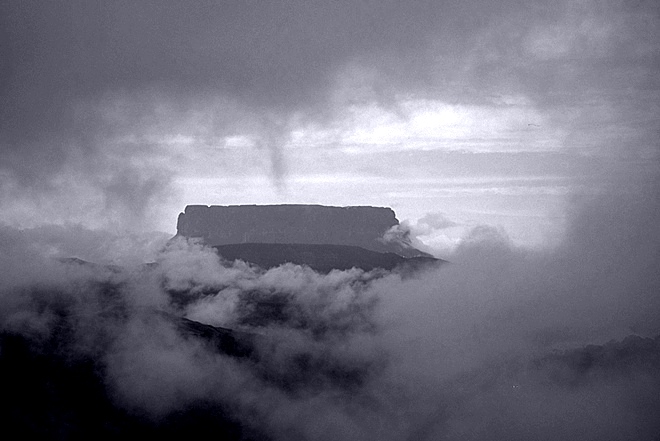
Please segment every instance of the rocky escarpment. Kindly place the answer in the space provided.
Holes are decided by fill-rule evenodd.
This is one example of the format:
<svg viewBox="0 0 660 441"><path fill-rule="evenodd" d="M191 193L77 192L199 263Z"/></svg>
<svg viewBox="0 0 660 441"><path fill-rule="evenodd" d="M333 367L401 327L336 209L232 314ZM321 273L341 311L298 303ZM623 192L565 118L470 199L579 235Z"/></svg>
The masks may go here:
<svg viewBox="0 0 660 441"><path fill-rule="evenodd" d="M219 245L215 246L221 256L228 260L243 260L255 264L264 269L269 269L288 263L308 266L316 271L323 273L328 273L333 270L347 270L354 267L369 271L376 269L391 270L412 271L436 267L445 261L431 257L421 256L407 258L394 253L381 253L354 246L343 245L291 244L282 244L247 243L239 244Z"/></svg>
<svg viewBox="0 0 660 441"><path fill-rule="evenodd" d="M245 205L221 206L189 205L179 216L177 226L177 235L192 238L201 238L208 245L213 246L248 243L335 245L355 246L382 253L390 252L405 257L428 256L412 246L406 234L398 232L399 223L392 208L360 206L341 207L314 205Z"/></svg>

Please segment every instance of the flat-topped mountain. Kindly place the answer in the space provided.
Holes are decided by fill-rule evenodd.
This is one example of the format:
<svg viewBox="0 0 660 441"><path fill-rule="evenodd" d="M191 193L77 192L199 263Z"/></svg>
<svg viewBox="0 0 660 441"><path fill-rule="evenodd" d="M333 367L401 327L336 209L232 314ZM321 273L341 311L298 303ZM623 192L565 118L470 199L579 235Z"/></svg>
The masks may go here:
<svg viewBox="0 0 660 441"><path fill-rule="evenodd" d="M387 234L398 227L399 223L392 209L384 207L354 206L344 207L313 205L238 205L220 206L188 205L178 218L177 235L192 238L201 238L207 245L214 246L251 243L280 244L339 245L354 246L381 253L394 253L404 257L431 256L413 247L406 234Z"/></svg>

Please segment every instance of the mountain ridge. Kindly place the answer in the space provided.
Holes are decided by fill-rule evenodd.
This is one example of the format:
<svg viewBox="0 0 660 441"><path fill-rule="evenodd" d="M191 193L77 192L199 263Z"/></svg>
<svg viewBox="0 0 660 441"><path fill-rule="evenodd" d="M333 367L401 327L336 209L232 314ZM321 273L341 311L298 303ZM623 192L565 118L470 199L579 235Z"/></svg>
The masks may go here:
<svg viewBox="0 0 660 441"><path fill-rule="evenodd" d="M368 271L376 269L390 270L401 269L420 269L425 266L432 266L443 263L443 260L425 256L404 257L392 252L380 253L356 246L346 245L314 244L281 244L259 243L236 244L218 245L214 247L225 260L241 260L255 264L265 269L273 268L288 263L307 266L321 273L328 273L333 270L347 270L353 268L358 268Z"/></svg>

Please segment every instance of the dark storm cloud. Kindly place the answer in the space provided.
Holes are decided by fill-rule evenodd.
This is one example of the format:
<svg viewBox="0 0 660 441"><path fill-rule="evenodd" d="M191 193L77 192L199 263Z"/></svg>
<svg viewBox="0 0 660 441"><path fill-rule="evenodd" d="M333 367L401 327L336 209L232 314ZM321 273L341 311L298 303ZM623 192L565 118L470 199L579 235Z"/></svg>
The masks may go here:
<svg viewBox="0 0 660 441"><path fill-rule="evenodd" d="M87 2L67 1L46 3L5 2L3 8L3 97L6 103L3 107L4 133L10 141L22 141L47 133L54 134L74 124L85 132L84 115L75 115L72 105L99 104L106 93L143 93L150 88L164 95L159 98L176 101L183 112L207 93L230 96L249 106L266 107L279 113L316 104L326 94L335 69L352 57L391 55L402 56L428 46L428 36L439 31L453 36L458 43L468 35L476 11L488 15L488 9L475 5L464 8L432 2L418 2L408 5L397 2L340 2L329 5L324 2L207 2Z"/></svg>
<svg viewBox="0 0 660 441"><path fill-rule="evenodd" d="M288 1L263 3L238 1L218 2L65 2L4 2L2 13L3 45L3 122L10 141L19 141L48 133L54 134L74 124L85 132L84 115L75 115L72 105L98 104L111 92L129 95L153 90L163 95L150 97L175 101L183 112L208 93L230 96L250 107L267 108L275 112L308 109L325 100L335 72L348 61L389 68L382 72L395 89L407 83L421 82L427 76L427 87L437 83L437 70L458 80L458 75L467 75L466 85L483 85L486 91L499 83L528 82L529 89L540 72L561 82L558 92L565 92L570 77L560 70L565 64L530 63L520 70L509 63L537 54L524 54L526 41L536 26L578 33L567 38L582 39L566 48L567 55L598 54L591 45L589 30L576 29L592 15L597 19L646 17L642 6L629 12L615 4L606 7L604 13L588 6L570 9L569 5L543 7L512 1L495 5L490 2L346 2ZM608 45L599 59L608 59L620 69L622 62L610 49L620 52L644 42L640 30L623 26L624 35L615 38L605 33L602 44ZM570 64L589 68L594 60L581 64L571 57ZM454 71L462 66L468 68L467 72ZM566 21L571 12L577 16Z"/></svg>

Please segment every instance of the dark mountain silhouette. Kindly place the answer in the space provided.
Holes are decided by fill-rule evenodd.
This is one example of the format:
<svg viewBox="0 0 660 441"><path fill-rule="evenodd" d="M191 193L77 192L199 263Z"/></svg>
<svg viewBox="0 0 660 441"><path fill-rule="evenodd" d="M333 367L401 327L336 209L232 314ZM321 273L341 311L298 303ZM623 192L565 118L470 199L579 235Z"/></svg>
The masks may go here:
<svg viewBox="0 0 660 441"><path fill-rule="evenodd" d="M205 437L213 433L227 440L268 440L271 436L243 423L223 402L198 399L160 418L149 418L118 403L105 378L104 356L79 353L71 324L63 317L62 322L47 339L39 341L5 330L0 332L0 388L2 392L0 411L3 417L3 428L7 431L46 440L81 439L97 438L112 439L129 436ZM456 379L447 385L447 396L455 393L465 396L484 393L506 387L510 389L509 394L524 393L529 387L562 387L577 391L595 381L617 384L618 379L641 377L656 378L660 363L660 336L654 339L632 336L620 341L613 341L604 345L592 345L536 358L512 375L510 366L500 365ZM246 369L252 369L266 383L294 394L299 390L309 391L332 384L333 388L347 392L360 387L374 370L373 366L333 364L333 360L302 354L290 360L291 366L287 369L273 369L268 359L259 354L255 340L268 338L208 325L167 314L157 314L159 318L173 324L182 338L197 341L219 354L242 360ZM648 403L648 409L642 413L652 419L660 404L657 399Z"/></svg>
<svg viewBox="0 0 660 441"><path fill-rule="evenodd" d="M385 207L356 206L342 207L315 205L251 205L217 206L188 205L179 216L177 224L177 235L189 238L201 238L205 244L212 246L246 243L339 245L355 246L381 253L395 253L404 257L431 256L413 247L406 231L401 228L393 210Z"/></svg>
<svg viewBox="0 0 660 441"><path fill-rule="evenodd" d="M190 205L179 216L177 226L177 236L201 239L205 244L215 247L221 256L229 261L242 260L267 269L290 263L307 266L319 272L328 273L334 269L343 270L358 268L368 271L376 269L391 270L395 269L413 270L443 262L413 247L407 232L401 228L393 210L389 208L364 206L338 207L315 205L270 205L208 206Z"/></svg>
<svg viewBox="0 0 660 441"><path fill-rule="evenodd" d="M376 269L392 270L396 269L413 270L436 265L444 261L431 257L421 256L406 258L394 253L380 253L355 246L341 245L293 244L243 243L239 244L218 245L214 247L222 257L228 260L241 260L255 264L265 269L269 269L287 263L307 266L319 272L327 273L333 270L347 270L355 267L368 271Z"/></svg>
<svg viewBox="0 0 660 441"><path fill-rule="evenodd" d="M197 400L163 418L151 419L116 402L114 390L107 383L104 354L111 350L109 346L96 347L96 353L82 353L77 345L75 323L65 310L58 324L46 339L39 340L5 330L0 331L0 410L4 430L41 440L116 439L127 436L164 436L170 439L193 436L206 437L210 433L220 434L223 440L267 440L267 435L241 425L226 406L216 401ZM248 349L232 331L213 327L170 315L147 313L173 324L183 338L196 339L221 353L234 357L246 356Z"/></svg>

